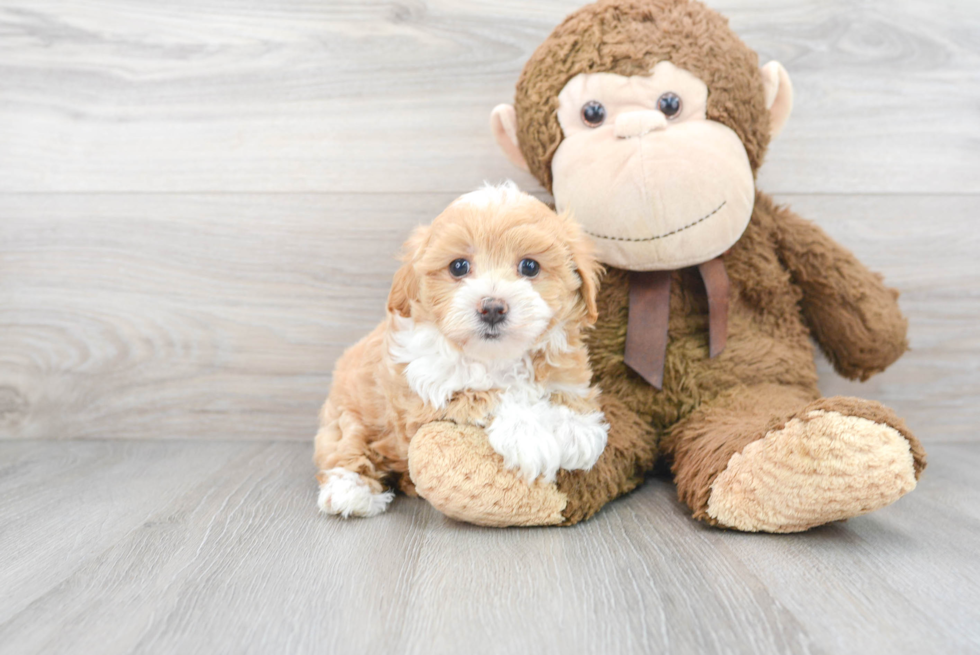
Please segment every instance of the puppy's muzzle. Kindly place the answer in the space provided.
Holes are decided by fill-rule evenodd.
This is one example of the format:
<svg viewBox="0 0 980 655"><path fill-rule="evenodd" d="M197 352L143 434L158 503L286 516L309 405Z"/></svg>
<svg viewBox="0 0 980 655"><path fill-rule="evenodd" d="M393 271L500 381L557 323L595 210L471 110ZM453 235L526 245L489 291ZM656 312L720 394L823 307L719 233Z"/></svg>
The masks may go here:
<svg viewBox="0 0 980 655"><path fill-rule="evenodd" d="M494 328L505 321L507 317L508 307L506 302L497 298L484 298L481 302L478 312L481 321L490 328Z"/></svg>

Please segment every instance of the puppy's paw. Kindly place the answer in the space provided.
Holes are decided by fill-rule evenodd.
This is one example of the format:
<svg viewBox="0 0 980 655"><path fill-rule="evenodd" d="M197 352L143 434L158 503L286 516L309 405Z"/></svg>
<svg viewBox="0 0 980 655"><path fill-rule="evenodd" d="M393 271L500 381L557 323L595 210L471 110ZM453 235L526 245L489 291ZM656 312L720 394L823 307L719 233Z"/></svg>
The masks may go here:
<svg viewBox="0 0 980 655"><path fill-rule="evenodd" d="M318 506L322 512L341 516L347 518L351 516L371 517L384 513L395 494L391 491L377 493L373 492L369 484L359 474L343 468L335 468L322 472L320 478L325 481L321 484L318 499Z"/></svg>
<svg viewBox="0 0 980 655"><path fill-rule="evenodd" d="M560 468L568 470L588 470L593 467L606 447L609 427L602 412L578 413L565 406L556 406L555 435L560 445L561 451Z"/></svg>
<svg viewBox="0 0 980 655"><path fill-rule="evenodd" d="M498 414L486 430L488 440L492 448L503 457L505 469L514 469L530 483L540 476L544 476L545 482L553 482L561 463L562 454L548 415L550 408L544 403L540 403L536 406L513 406Z"/></svg>

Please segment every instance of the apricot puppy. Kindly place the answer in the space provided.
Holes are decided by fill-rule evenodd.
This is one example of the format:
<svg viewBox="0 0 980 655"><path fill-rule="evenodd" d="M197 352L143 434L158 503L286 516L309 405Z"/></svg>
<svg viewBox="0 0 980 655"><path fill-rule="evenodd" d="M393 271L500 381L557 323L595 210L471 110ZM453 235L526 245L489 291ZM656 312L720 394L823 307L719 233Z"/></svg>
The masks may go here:
<svg viewBox="0 0 980 655"><path fill-rule="evenodd" d="M429 226L418 227L405 245L403 264L394 279L384 320L373 332L349 349L336 364L331 392L321 411L314 458L320 483L319 506L326 513L348 516L374 516L384 511L393 497L392 485L414 494L407 470L408 443L420 426L439 419L481 426L508 468L515 468L528 479L554 480L558 469L591 469L605 447L608 427L598 406L582 330L597 321L596 294L600 270L588 240L569 216L559 215L509 182L499 186L488 186L457 199Z"/></svg>

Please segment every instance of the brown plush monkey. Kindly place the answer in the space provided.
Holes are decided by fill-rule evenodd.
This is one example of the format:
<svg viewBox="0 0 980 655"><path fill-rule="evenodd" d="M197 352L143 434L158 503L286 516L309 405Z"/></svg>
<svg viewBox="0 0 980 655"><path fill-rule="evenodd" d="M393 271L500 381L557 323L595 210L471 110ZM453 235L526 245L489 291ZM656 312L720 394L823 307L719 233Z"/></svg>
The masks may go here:
<svg viewBox="0 0 980 655"><path fill-rule="evenodd" d="M611 0L589 5L569 16L533 54L518 82L515 105L494 109L491 125L505 154L553 193L558 210L569 208L593 238L608 270L599 297L599 321L588 343L610 430L608 447L592 471L562 472L555 483L526 483L502 465L479 427L436 422L420 430L410 446L409 467L417 492L450 517L485 525L574 524L640 483L659 457L670 462L680 496L698 520L746 531L792 532L873 511L911 491L925 464L925 453L900 418L881 404L855 398L820 398L810 337L814 338L842 376L863 380L891 365L906 349L906 323L897 306L897 294L821 230L755 190L754 181L770 138L777 134L789 116L793 97L788 75L777 62L759 69L757 55L739 40L722 17L694 0Z"/></svg>

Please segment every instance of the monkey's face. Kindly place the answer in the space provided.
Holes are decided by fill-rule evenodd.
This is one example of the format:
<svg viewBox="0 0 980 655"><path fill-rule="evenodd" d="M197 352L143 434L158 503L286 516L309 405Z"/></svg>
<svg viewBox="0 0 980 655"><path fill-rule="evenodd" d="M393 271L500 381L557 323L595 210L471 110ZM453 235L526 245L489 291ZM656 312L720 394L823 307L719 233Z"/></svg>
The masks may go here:
<svg viewBox="0 0 980 655"><path fill-rule="evenodd" d="M669 62L660 62L648 76L626 77L609 73L579 74L569 81L559 95L558 118L564 137L552 160L553 191L558 211L569 209L595 241L600 260L615 267L633 270L668 270L698 264L722 254L740 238L751 216L754 203L754 178L746 150L736 133L726 126L707 119L708 88L702 80Z"/></svg>

